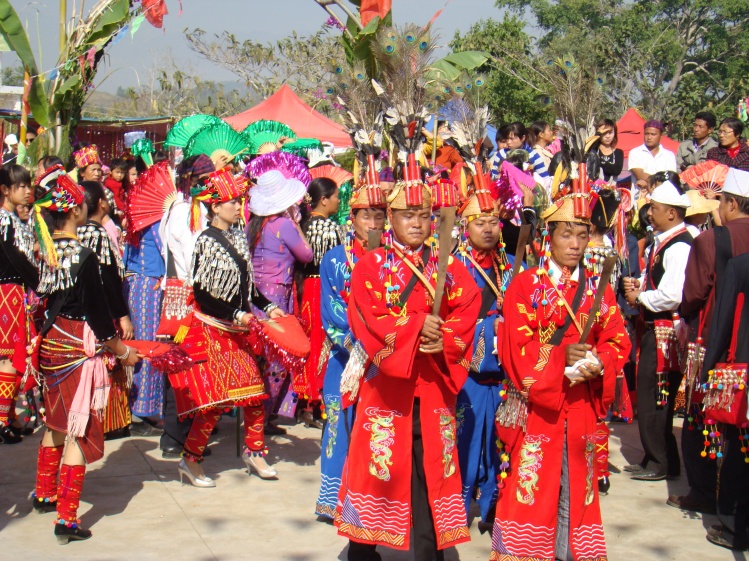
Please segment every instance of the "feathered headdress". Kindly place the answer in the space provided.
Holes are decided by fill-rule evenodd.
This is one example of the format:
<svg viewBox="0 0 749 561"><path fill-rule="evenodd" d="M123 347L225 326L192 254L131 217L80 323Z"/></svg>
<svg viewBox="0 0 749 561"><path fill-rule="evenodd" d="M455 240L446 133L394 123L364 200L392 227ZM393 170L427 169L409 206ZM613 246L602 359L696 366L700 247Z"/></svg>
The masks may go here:
<svg viewBox="0 0 749 561"><path fill-rule="evenodd" d="M84 190L64 172L63 166L57 165L46 170L39 179L39 183L45 185L48 189L46 194L34 203L35 217L34 227L40 246L40 252L51 267L55 268L59 266L57 255L49 230L42 214L42 208L52 212L68 212L73 208L82 204L84 200Z"/></svg>
<svg viewBox="0 0 749 561"><path fill-rule="evenodd" d="M383 28L378 32L373 45L373 53L377 63L378 73L377 80L372 81L373 86L382 103L386 123L390 128L390 135L398 150L398 159L405 164L408 153L414 153L418 148L422 127L428 116L431 95L430 82L427 77L435 49L428 25L425 29L415 25L410 25L403 28Z"/></svg>
<svg viewBox="0 0 749 561"><path fill-rule="evenodd" d="M351 138L357 154L354 166L354 176L355 186L379 184L376 166L376 158L383 147L383 115L380 100L362 63L357 63L352 67L345 67L332 62L332 71L336 81L328 89L328 95L336 95L342 121Z"/></svg>

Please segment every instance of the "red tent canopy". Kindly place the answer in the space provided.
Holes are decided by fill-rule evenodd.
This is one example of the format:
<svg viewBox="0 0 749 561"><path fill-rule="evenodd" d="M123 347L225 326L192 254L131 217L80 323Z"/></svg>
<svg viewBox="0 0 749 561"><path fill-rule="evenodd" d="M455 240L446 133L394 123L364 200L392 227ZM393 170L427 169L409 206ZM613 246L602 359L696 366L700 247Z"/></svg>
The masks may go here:
<svg viewBox="0 0 749 561"><path fill-rule="evenodd" d="M352 147L351 139L342 126L311 108L298 97L288 85L283 85L277 92L259 104L241 113L223 119L239 132L251 123L263 119L279 121L287 125L301 138L315 138L325 142L330 142L337 148L347 148Z"/></svg>
<svg viewBox="0 0 749 561"><path fill-rule="evenodd" d="M617 147L623 150L625 159L627 158L630 150L644 144L644 125L646 120L635 108L629 108L617 123L618 135ZM663 135L661 141L661 145L672 152L676 153L680 143Z"/></svg>

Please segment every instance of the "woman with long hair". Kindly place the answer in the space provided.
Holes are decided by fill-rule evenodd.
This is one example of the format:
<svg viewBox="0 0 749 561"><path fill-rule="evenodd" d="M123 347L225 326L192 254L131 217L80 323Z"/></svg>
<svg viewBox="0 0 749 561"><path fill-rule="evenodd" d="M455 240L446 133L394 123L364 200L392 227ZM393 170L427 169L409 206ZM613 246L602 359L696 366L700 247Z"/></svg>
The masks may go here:
<svg viewBox="0 0 749 561"><path fill-rule="evenodd" d="M527 128L530 136L530 143L535 151L539 154L548 170L554 154L548 150L548 146L553 142L555 137L554 132L549 124L544 121L536 121Z"/></svg>
<svg viewBox="0 0 749 561"><path fill-rule="evenodd" d="M25 371L26 351L30 333L30 316L26 309L26 296L29 289L36 289L39 280L34 248L35 239L32 230L17 217L16 208L31 201L30 175L22 166L12 165L9 172L5 167L0 169L0 274L0 443L11 444L21 442L25 428L13 423L15 399L18 391L21 375Z"/></svg>
<svg viewBox="0 0 749 561"><path fill-rule="evenodd" d="M309 201L307 214L302 221L301 228L313 252L313 259L302 267L303 281L301 303L301 317L311 344L310 354L305 364L306 393L307 405L303 410L302 417L305 425L322 428L320 405L320 393L323 385L324 367L327 357L321 358L325 336L322 325L321 310L321 291L320 266L323 257L328 250L344 242L340 225L332 219L339 209L338 185L331 178L321 177L312 180L308 188Z"/></svg>
<svg viewBox="0 0 749 561"><path fill-rule="evenodd" d="M252 265L245 235L238 227L245 184L236 180L227 168L212 173L192 189L190 226L194 232L199 226L200 214L199 205L203 205L207 212L208 227L198 236L193 255L191 273L196 307L191 325L182 345L193 359L194 365L190 370L170 375L170 381L175 393L179 416L195 415L183 448L183 457L178 466L180 478L186 477L195 487L215 487L214 480L206 475L201 465L208 440L212 430L226 407L244 407L245 443L244 462L263 479L275 479L278 473L265 461L264 414L262 403L267 398L261 374L246 330L253 318L250 309L250 302L268 310L269 317L274 318L285 315L279 308L275 307L253 287Z"/></svg>
<svg viewBox="0 0 749 561"><path fill-rule="evenodd" d="M596 134L590 141L591 145L586 154L586 160L589 179L593 181L600 179L611 183L615 182L622 171L624 163L624 154L622 150L616 147L618 138L618 131L616 123L612 120L604 118L598 121L595 126Z"/></svg>
<svg viewBox="0 0 749 561"><path fill-rule="evenodd" d="M46 411L45 424L47 428L38 453L36 489L31 503L38 512L57 511L54 533L61 544L91 538L91 532L81 527L77 514L87 464L102 459L104 442L101 415L107 401L109 381L103 358L105 350L115 355L124 366L134 366L138 360L137 351L122 342L115 329L115 320L106 304L106 295L95 254L80 243L77 230L87 222L87 208L84 198L84 190L60 169L53 169L49 175L47 195L35 202L37 235L43 258L38 292L47 299L48 317L40 333L38 350L39 380L43 390ZM51 236L41 215L43 210L49 213L54 228Z"/></svg>
<svg viewBox="0 0 749 561"><path fill-rule="evenodd" d="M94 252L98 259L102 283L107 296L106 304L116 321L116 329L123 340L129 340L133 338L134 331L127 303L123 291L123 282L125 274L124 264L118 248L113 242L107 230L103 225L104 221L109 219L110 204L107 200L104 188L100 182L84 181L79 184L84 190L84 196L88 211L88 219L85 225L78 229L78 236L81 244ZM129 385L124 370L118 365L112 370L109 397L103 420L103 429L107 438L111 438L131 424L131 417L129 403Z"/></svg>
<svg viewBox="0 0 749 561"><path fill-rule="evenodd" d="M134 232L131 224L127 225L127 241L124 253L125 275L124 290L134 328L134 336L136 340L154 341L161 315L162 292L160 288L161 281L167 271L162 253L162 241L159 234L161 220L140 231ZM134 370L130 401L132 415L136 417L130 427L130 433L139 436L152 436L162 433L157 427L163 415L164 381L162 374L154 369L149 361L138 365Z"/></svg>
<svg viewBox="0 0 749 561"><path fill-rule="evenodd" d="M305 194L305 185L296 178L287 179L281 171L271 170L260 174L254 187L250 190L249 207L252 216L247 226L247 236L255 277L255 283L261 293L285 313L293 313L293 276L296 263L306 264L313 260L313 252L306 240L299 224L300 214L298 206ZM271 415L278 412L281 398L292 391L288 388L291 380L281 365L272 363L267 366L265 378L269 398L265 404L266 415L269 421ZM266 428L266 434L284 434L285 430L269 423ZM255 309L256 315L263 317L269 310ZM285 412L290 416L294 414L293 410Z"/></svg>

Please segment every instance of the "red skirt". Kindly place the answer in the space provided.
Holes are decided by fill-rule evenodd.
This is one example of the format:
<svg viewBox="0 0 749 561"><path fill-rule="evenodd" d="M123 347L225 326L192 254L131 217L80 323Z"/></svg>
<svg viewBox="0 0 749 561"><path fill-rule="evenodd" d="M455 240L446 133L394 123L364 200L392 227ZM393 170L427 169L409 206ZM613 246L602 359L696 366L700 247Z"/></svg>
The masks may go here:
<svg viewBox="0 0 749 561"><path fill-rule="evenodd" d="M199 319L196 315L182 345L196 364L191 369L169 375L171 384L174 390L178 415L183 417L201 410L222 407L240 407L259 404L267 397L262 377L255 360L250 341L246 333L238 333L222 328L217 324L208 325Z"/></svg>
<svg viewBox="0 0 749 561"><path fill-rule="evenodd" d="M67 434L68 417L81 377L83 366L82 362L72 369L64 367L71 363L75 363L86 357L83 349L84 321L81 321L58 317L50 330L43 339L39 353L39 366L45 382L44 394L46 411L45 424L49 429ZM101 417L91 411L84 436L76 439L87 463L91 463L102 458L104 454L104 436Z"/></svg>
<svg viewBox="0 0 749 561"><path fill-rule="evenodd" d="M305 332L310 340L311 348L309 357L305 364L306 395L308 399L315 400L320 399L320 394L322 390L327 361L327 356L321 357L326 336L322 325L321 308L321 282L319 277L311 277L304 280L301 310L302 324L305 328Z"/></svg>
<svg viewBox="0 0 749 561"><path fill-rule="evenodd" d="M22 374L25 370L27 353L26 348L28 344L27 317L23 287L17 284L16 283L0 284L0 358L7 358L12 359L14 368Z"/></svg>

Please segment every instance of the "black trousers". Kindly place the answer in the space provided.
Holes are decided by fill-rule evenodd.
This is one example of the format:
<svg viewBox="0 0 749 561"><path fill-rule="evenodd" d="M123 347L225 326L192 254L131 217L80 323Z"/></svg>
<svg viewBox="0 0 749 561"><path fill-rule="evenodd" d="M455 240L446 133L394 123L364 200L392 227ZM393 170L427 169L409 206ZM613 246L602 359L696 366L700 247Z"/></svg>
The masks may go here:
<svg viewBox="0 0 749 561"><path fill-rule="evenodd" d="M167 375L165 378L163 433L160 438L160 449L175 447L182 448L192 425L192 418L187 418L182 421L178 420L175 395Z"/></svg>
<svg viewBox="0 0 749 561"><path fill-rule="evenodd" d="M716 499L717 483L717 462L707 457L703 458L699 455L703 451L705 438L702 432L702 426L695 424L691 431L687 426L686 420L681 435L681 452L687 478L690 487L689 496L705 504L714 504ZM693 410L697 407L693 403L687 413L696 414Z"/></svg>
<svg viewBox="0 0 749 561"><path fill-rule="evenodd" d="M673 431L673 420L676 396L682 376L681 372L669 372L667 377L669 384L669 396L665 407L657 407L656 401L659 394L656 373L656 346L655 333L650 325L642 334L637 379L637 410L640 439L646 454L646 467L659 473L674 476L680 473L680 461L677 443Z"/></svg>
<svg viewBox="0 0 749 561"><path fill-rule="evenodd" d="M412 479L411 486L412 518L413 522L412 537L415 561L444 561L444 552L437 549L433 518L428 499L423 459L424 455L420 416L420 401L417 397L414 402L413 413ZM381 557L375 550L376 546L371 544L365 544L349 541L348 561L380 561Z"/></svg>
<svg viewBox="0 0 749 561"><path fill-rule="evenodd" d="M719 471L718 514L721 523L731 531L735 533L734 541L735 545L749 545L749 535L746 530L749 523L749 465L745 461L745 454L741 452L741 446L747 446L748 441L739 441L740 430L736 427L731 425L723 425L722 429L725 440L724 453Z"/></svg>

